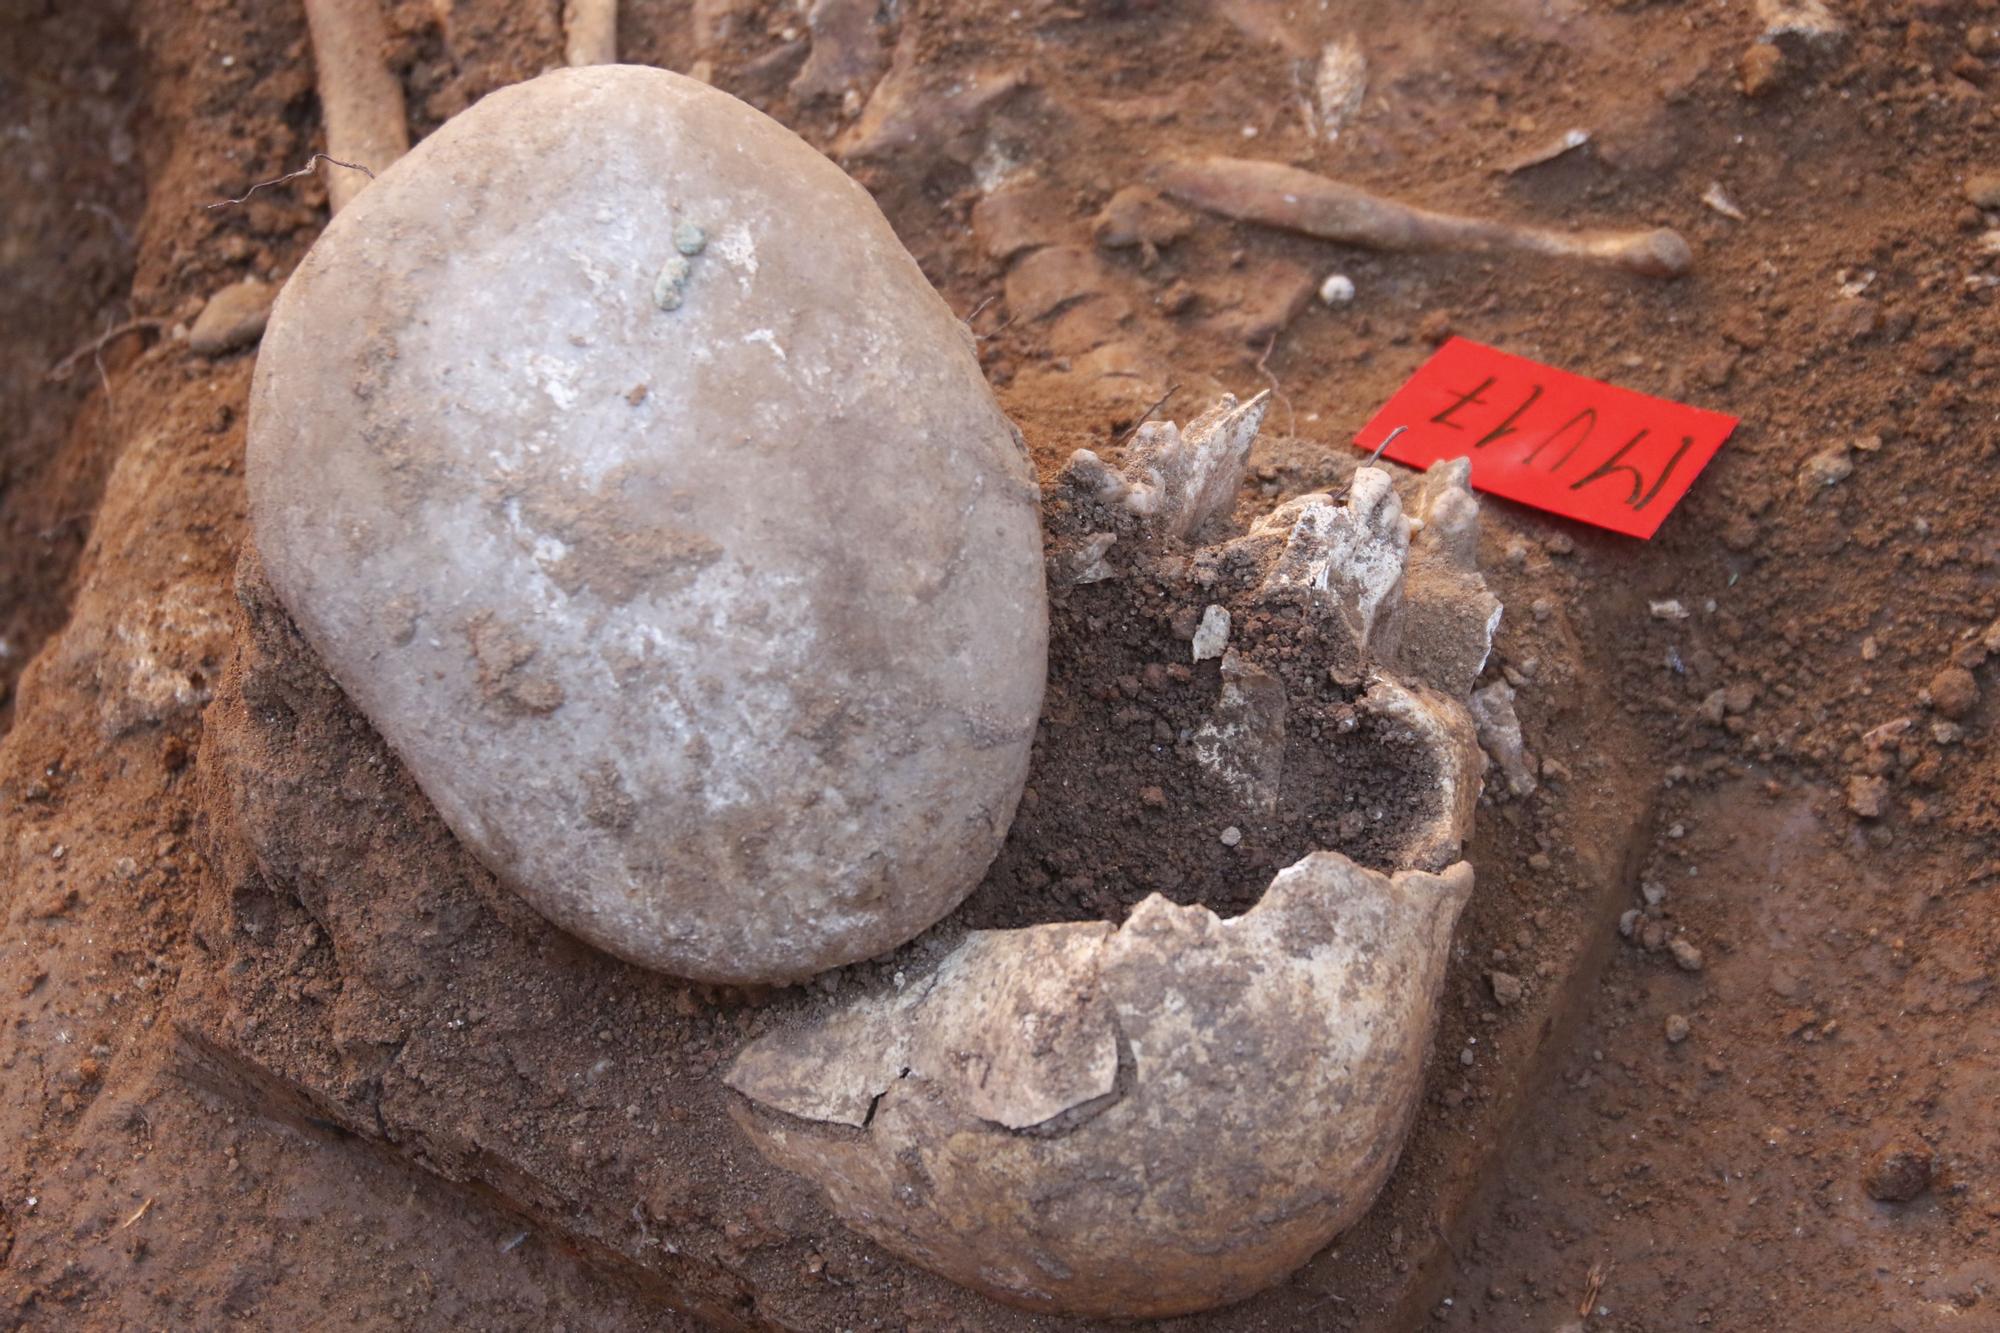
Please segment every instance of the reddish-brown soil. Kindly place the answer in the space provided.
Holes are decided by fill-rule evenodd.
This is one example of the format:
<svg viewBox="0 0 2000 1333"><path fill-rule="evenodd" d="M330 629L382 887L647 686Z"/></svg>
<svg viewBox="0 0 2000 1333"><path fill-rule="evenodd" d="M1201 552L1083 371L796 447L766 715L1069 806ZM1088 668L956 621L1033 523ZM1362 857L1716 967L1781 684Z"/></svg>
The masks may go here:
<svg viewBox="0 0 2000 1333"><path fill-rule="evenodd" d="M1599 535L1498 502L1485 506L1487 575L1509 608L1488 677L1512 679L1544 784L1524 801L1491 780L1469 855L1480 881L1461 931L1425 1100L1405 1159L1370 1217L1281 1288L1188 1328L1973 1328L2000 1324L1994 1017L2000 782L1992 747L2000 438L2000 263L1965 179L2000 169L2000 8L1970 0L1873 4L1822 45L1786 37L1769 86L1742 91L1755 5L1485 3L903 3L884 37L916 70L908 141L868 144L835 98L794 96L808 26L789 2L624 3L624 57L684 71L694 66L850 162L950 303L972 319L989 373L1047 475L1080 446L1106 453L1171 385L1179 418L1218 388L1280 396L1239 508L1247 515L1346 476L1349 437L1447 331L1743 417L1743 425L1652 543ZM171 333L221 284L289 271L324 222L324 189L307 179L222 210L204 206L297 166L323 139L298 9L247 0L11 1L0 8L0 314L0 906L0 1327L686 1327L690 1317L794 1327L1003 1328L1037 1323L903 1266L839 1228L807 1188L762 1164L728 1125L712 1073L787 998L690 991L592 955L492 888L293 636L242 553L241 448L251 352L205 361ZM1381 769L1343 770L1225 855L1201 791L1152 741L1181 726L1206 682L1163 676L1177 599L1152 612L1091 589L1062 603L1033 795L994 874L947 928L1118 913L1151 889L1231 909L1304 844L1370 849L1339 811ZM1370 255L1204 217L1156 255L1093 245L1097 209L1159 157L1211 151L1291 160L1428 204L1558 225L1675 225L1696 247L1696 272L1670 285L1518 258ZM557 7L488 0L387 3L414 133L561 58ZM1370 96L1337 144L1312 139L1300 110L1320 44L1354 32L1370 56ZM1914 1199L1884 1203L1883 1148L1933 1163ZM1514 175L1494 169L1576 126L1590 145ZM84 353L59 383L43 373L88 339L137 315L164 320ZM1355 279L1356 302L1333 310L1294 298L1335 269ZM1809 458L1859 440L1838 482L1807 481ZM1715 182L1747 215L1732 221L1700 202ZM1502 1006L1492 973L1524 983Z"/></svg>

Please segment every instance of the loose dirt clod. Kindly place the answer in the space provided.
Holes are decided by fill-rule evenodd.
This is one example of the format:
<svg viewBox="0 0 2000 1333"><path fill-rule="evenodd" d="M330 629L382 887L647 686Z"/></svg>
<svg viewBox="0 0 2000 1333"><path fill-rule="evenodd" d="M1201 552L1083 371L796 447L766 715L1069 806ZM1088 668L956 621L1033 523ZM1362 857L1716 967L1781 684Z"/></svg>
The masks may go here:
<svg viewBox="0 0 2000 1333"><path fill-rule="evenodd" d="M1870 775L1858 775L1847 780L1846 803L1849 810L1862 819L1877 819L1887 811L1888 795L1888 784L1886 778Z"/></svg>
<svg viewBox="0 0 2000 1333"><path fill-rule="evenodd" d="M1669 942L1669 951L1676 965L1683 971L1692 973L1703 970L1705 963L1703 951L1684 936L1676 935Z"/></svg>
<svg viewBox="0 0 2000 1333"><path fill-rule="evenodd" d="M1281 163L1221 157L1165 165L1158 173L1161 188L1171 196L1228 217L1296 231L1344 244L1391 251L1517 251L1600 264L1651 278L1677 278L1692 268L1692 253L1682 236L1668 228L1631 232L1557 232L1521 225L1430 211Z"/></svg>
<svg viewBox="0 0 2000 1333"><path fill-rule="evenodd" d="M1934 708L1947 719L1958 720L1968 715L1979 700L1979 688L1977 680L1971 671L1959 666L1949 666L1938 672L1928 686Z"/></svg>
<svg viewBox="0 0 2000 1333"><path fill-rule="evenodd" d="M1109 248L1140 248L1150 254L1184 236L1192 228L1192 222L1184 212L1163 200L1156 191L1144 186L1126 186L1109 200L1093 222L1093 233L1099 244Z"/></svg>
<svg viewBox="0 0 2000 1333"><path fill-rule="evenodd" d="M882 7L874 0L816 0L803 7L811 39L811 50L791 84L791 92L800 99L846 95L859 97L873 85L888 60L883 45Z"/></svg>
<svg viewBox="0 0 2000 1333"><path fill-rule="evenodd" d="M1906 1136L1887 1143L1870 1158L1864 1173L1864 1186L1870 1198L1879 1202L1904 1203L1915 1199L1930 1187L1933 1174L1933 1154L1928 1146L1914 1137Z"/></svg>

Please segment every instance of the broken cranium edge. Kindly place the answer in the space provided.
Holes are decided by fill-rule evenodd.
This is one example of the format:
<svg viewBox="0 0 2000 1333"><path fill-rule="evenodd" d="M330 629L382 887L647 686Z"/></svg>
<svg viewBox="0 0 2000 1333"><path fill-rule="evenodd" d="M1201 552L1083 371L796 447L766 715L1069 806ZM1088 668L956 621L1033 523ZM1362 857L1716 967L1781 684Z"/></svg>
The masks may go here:
<svg viewBox="0 0 2000 1333"><path fill-rule="evenodd" d="M1466 460L1440 464L1416 482L1409 513L1385 469L1358 467L1345 494L1294 498L1218 545L1195 542L1229 518L1269 395L1241 404L1229 397L1185 428L1157 421L1139 428L1118 471L1082 450L1054 481L1050 494L1117 517L1103 528L1052 539L1049 578L1060 589L1121 577L1113 546L1129 560L1251 563L1253 603L1304 610L1327 672L1354 685L1356 710L1394 736L1426 777L1417 800L1389 814L1376 869L1318 850L1277 873L1252 909L1232 919L1152 895L1125 919L971 932L924 977L829 1007L751 1043L727 1072L737 1120L769 1159L818 1184L846 1223L901 1256L959 1283L1029 1309L1099 1317L1167 1317L1239 1300L1281 1279L1361 1217L1400 1155L1419 1091L1454 925L1472 890L1472 868L1459 859L1485 767L1466 698L1487 657L1501 610L1476 569L1477 513ZM1228 613L1212 606L1192 645L1196 658L1221 656L1220 696L1188 752L1250 812L1271 809L1283 796L1287 684L1263 664L1227 645Z"/></svg>

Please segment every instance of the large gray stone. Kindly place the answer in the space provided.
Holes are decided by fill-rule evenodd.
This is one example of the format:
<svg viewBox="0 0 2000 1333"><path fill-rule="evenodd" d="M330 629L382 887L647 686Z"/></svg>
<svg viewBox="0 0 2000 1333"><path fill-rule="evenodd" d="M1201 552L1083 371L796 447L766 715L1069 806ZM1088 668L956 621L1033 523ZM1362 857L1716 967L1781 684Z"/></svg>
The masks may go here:
<svg viewBox="0 0 2000 1333"><path fill-rule="evenodd" d="M253 392L248 477L255 537L273 583L336 679L394 747L455 832L508 884L555 922L614 954L691 979L789 981L896 946L944 915L974 886L1000 845L1021 789L1045 674L1046 616L1036 492L1022 445L985 386L968 339L862 189L790 132L726 94L659 70L611 66L559 71L495 93L432 135L340 212L284 289L265 335Z"/></svg>

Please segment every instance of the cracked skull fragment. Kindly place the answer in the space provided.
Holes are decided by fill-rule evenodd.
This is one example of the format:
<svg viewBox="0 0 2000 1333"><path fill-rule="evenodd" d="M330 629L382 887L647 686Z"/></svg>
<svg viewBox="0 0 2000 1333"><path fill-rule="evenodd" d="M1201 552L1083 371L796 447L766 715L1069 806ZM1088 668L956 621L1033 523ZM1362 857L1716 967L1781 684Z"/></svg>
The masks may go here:
<svg viewBox="0 0 2000 1333"><path fill-rule="evenodd" d="M1121 470L1081 451L1055 484L1087 517L1051 538L1049 567L1056 582L1077 587L1117 578L1133 564L1248 570L1235 619L1283 611L1311 623L1315 677L1353 699L1344 709L1396 745L1426 781L1373 835L1382 870L1323 849L1278 872L1253 908L1232 919L1153 895L1124 920L971 932L929 972L891 990L834 1004L749 1045L728 1072L738 1121L769 1158L817 1183L847 1224L933 1272L1031 1309L1101 1317L1164 1317L1239 1300L1287 1275L1367 1210L1399 1156L1420 1086L1453 926L1472 889L1472 869L1458 860L1485 766L1465 697L1484 664L1501 611L1476 569L1477 512L1464 463L1439 465L1414 488L1414 523L1386 470L1361 466L1343 495L1302 495L1218 543L1192 545L1226 521L1268 399L1227 399L1185 428L1154 422L1138 431ZM1304 701L1298 664L1271 659L1257 643L1229 644L1233 616L1213 604L1200 620L1193 659L1221 658L1214 710L1186 742L1185 757L1253 814L1285 800Z"/></svg>
<svg viewBox="0 0 2000 1333"><path fill-rule="evenodd" d="M271 581L328 670L401 758L461 841L544 916L612 954L689 979L788 982L895 947L941 918L973 888L1000 845L1020 795L1045 677L1046 603L1036 492L1023 447L986 387L965 333L862 189L789 130L707 85L651 68L600 66L561 71L496 92L427 138L340 211L278 298L256 369L247 456L253 532Z"/></svg>

